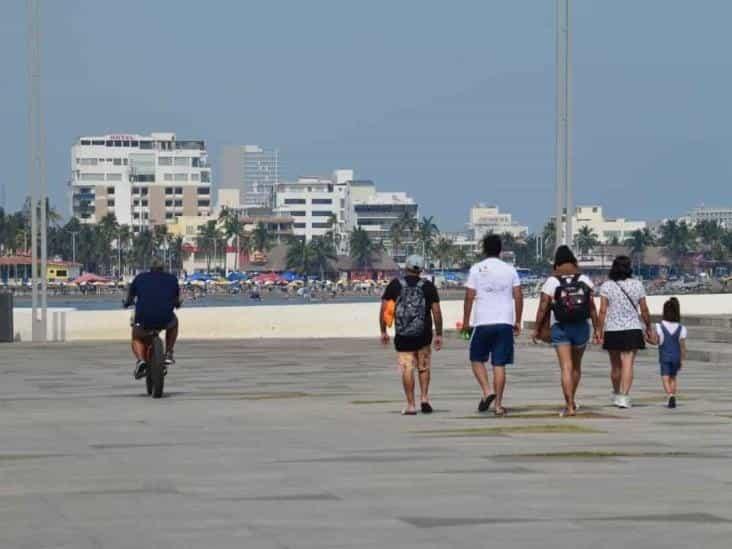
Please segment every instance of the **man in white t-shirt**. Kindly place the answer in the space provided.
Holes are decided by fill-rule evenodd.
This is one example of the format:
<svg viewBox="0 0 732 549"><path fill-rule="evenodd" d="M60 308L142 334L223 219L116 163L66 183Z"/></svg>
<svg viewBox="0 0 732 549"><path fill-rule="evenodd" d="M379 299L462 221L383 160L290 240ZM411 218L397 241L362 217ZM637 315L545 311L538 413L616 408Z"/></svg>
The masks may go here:
<svg viewBox="0 0 732 549"><path fill-rule="evenodd" d="M472 331L470 341L470 360L473 372L483 393L478 409L482 412L487 410L495 399L495 414L501 416L505 414L502 403L505 386L505 366L514 362L514 337L520 334L523 309L523 296L517 270L501 260L502 242L498 235L489 234L484 238L482 244L486 259L472 266L467 282L464 306L463 331ZM488 374L485 364L490 359L493 367L494 379L494 392L491 391Z"/></svg>

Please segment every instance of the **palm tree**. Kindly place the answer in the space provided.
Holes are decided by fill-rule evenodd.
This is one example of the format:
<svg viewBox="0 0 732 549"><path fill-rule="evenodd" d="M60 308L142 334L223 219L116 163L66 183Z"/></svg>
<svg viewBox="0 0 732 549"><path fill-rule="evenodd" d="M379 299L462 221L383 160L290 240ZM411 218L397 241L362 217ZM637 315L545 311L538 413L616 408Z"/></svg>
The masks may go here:
<svg viewBox="0 0 732 549"><path fill-rule="evenodd" d="M669 220L661 226L661 234L660 243L664 248L666 253L675 265L678 266L682 257L691 251L694 237L693 231L689 225L685 222L678 222L674 220Z"/></svg>
<svg viewBox="0 0 732 549"><path fill-rule="evenodd" d="M389 238L391 242L391 254L394 259L399 256L399 252L404 239L405 232L403 226L397 222L396 222L391 225L389 232Z"/></svg>
<svg viewBox="0 0 732 549"><path fill-rule="evenodd" d="M551 258L554 254L554 251L557 245L556 242L556 224L554 220L549 220L544 227L541 233L543 254L545 259Z"/></svg>
<svg viewBox="0 0 732 549"><path fill-rule="evenodd" d="M577 236L575 238L575 244L581 255L585 256L594 248L599 245L599 240L593 229L585 225L579 229Z"/></svg>
<svg viewBox="0 0 732 549"><path fill-rule="evenodd" d="M198 230L199 234L196 238L197 247L205 254L207 263L207 271L210 272L211 268L212 259L215 260L218 255L218 249L223 239L223 235L220 230L216 220L209 220L206 224L199 226Z"/></svg>
<svg viewBox="0 0 732 549"><path fill-rule="evenodd" d="M459 247L459 246L455 248L452 257L452 261L453 265L460 269L464 269L470 265L471 259L470 255L464 247Z"/></svg>
<svg viewBox="0 0 732 549"><path fill-rule="evenodd" d="M439 230L437 226L434 222L434 216L424 217L418 222L416 232L418 241L421 245L422 250L422 254L425 259L425 264L427 264L427 258L432 253L435 239L439 233Z"/></svg>
<svg viewBox="0 0 732 549"><path fill-rule="evenodd" d="M133 253L134 263L137 269L145 270L149 267L154 251L154 241L153 234L148 228L142 228L133 240Z"/></svg>
<svg viewBox="0 0 732 549"><path fill-rule="evenodd" d="M413 241L419 224L417 217L410 211L404 210L396 222L397 225L401 228L403 241L409 242ZM405 251L408 254L413 252L410 244Z"/></svg>
<svg viewBox="0 0 732 549"><path fill-rule="evenodd" d="M630 237L624 243L629 249L631 256L635 261L637 270L640 270L642 266L642 261L646 248L654 244L655 239L649 228L645 228L642 230L637 230L632 232Z"/></svg>
<svg viewBox="0 0 732 549"><path fill-rule="evenodd" d="M715 220L703 220L698 222L694 228L696 236L700 244L709 246L711 248L715 247L715 245L721 242L725 232L724 228Z"/></svg>
<svg viewBox="0 0 732 549"><path fill-rule="evenodd" d="M313 250L303 237L292 237L289 242L287 250L286 261L286 268L306 276L312 271L313 265Z"/></svg>
<svg viewBox="0 0 732 549"><path fill-rule="evenodd" d="M259 222L252 233L251 237L253 246L255 251L262 252L268 251L271 248L272 236L267 226L263 222Z"/></svg>
<svg viewBox="0 0 732 549"><path fill-rule="evenodd" d="M435 256L439 262L440 268L450 267L456 250L454 244L448 238L441 237L435 246L434 252Z"/></svg>
<svg viewBox="0 0 732 549"><path fill-rule="evenodd" d="M234 269L239 271L239 260L243 249L249 249L250 243L249 233L245 230L245 226L242 222L237 212L226 208L223 208L219 216L219 221L223 223L223 231L227 239L234 242L236 250L236 255Z"/></svg>
<svg viewBox="0 0 732 549"><path fill-rule="evenodd" d="M350 238L350 255L355 260L356 264L360 269L371 265L373 259L373 255L375 251L375 247L373 242L366 231L360 227L356 227L352 232Z"/></svg>
<svg viewBox="0 0 732 549"><path fill-rule="evenodd" d="M325 279L326 271L330 269L333 262L337 260L337 255L334 243L330 238L324 237L314 237L310 243L311 253L313 261L313 266L319 271L321 280Z"/></svg>

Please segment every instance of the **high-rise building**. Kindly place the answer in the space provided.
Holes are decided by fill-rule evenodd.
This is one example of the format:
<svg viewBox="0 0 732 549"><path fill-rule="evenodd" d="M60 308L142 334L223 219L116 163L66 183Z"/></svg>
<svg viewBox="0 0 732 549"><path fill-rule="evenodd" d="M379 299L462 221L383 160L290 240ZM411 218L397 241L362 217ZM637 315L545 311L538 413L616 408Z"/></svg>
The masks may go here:
<svg viewBox="0 0 732 549"><path fill-rule="evenodd" d="M295 236L300 236L309 241L314 237L323 236L332 231L337 231L340 225L346 224L344 220L347 197L347 183L337 184L333 179L320 177L300 177L296 182L280 182L276 188L276 204L278 210L291 216L294 220L293 227Z"/></svg>
<svg viewBox="0 0 732 549"><path fill-rule="evenodd" d="M204 140L177 140L174 133L153 133L148 136L124 134L82 137L71 147L71 213L83 223L96 223L109 214L115 214L118 223L131 226L133 230L172 222L179 216L208 216L211 212L211 172Z"/></svg>
<svg viewBox="0 0 732 549"><path fill-rule="evenodd" d="M231 145L223 147L221 161L219 182L223 187L240 189L240 203L245 206L257 206L272 207L274 203L274 193L279 180L279 151L275 149L265 149L256 145Z"/></svg>

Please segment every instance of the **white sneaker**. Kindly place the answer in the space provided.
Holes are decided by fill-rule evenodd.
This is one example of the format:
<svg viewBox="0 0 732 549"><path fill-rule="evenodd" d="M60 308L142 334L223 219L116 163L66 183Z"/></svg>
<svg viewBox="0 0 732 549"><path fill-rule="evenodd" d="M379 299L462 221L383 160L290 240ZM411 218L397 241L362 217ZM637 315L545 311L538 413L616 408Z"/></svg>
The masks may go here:
<svg viewBox="0 0 732 549"><path fill-rule="evenodd" d="M617 407L618 405L619 393L612 393L611 398L611 404Z"/></svg>
<svg viewBox="0 0 732 549"><path fill-rule="evenodd" d="M622 395L618 395L618 402L617 406L620 408L624 409L628 409L632 407L631 399L628 395L624 395L620 394Z"/></svg>

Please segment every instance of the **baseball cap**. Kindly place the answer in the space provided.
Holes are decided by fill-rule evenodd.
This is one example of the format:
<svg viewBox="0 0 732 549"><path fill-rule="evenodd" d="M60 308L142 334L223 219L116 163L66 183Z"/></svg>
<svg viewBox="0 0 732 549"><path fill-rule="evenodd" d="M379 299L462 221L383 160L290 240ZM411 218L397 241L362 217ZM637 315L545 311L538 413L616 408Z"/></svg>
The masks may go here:
<svg viewBox="0 0 732 549"><path fill-rule="evenodd" d="M423 271L424 267L424 258L419 255L410 255L406 260L405 267L407 270L419 272Z"/></svg>

